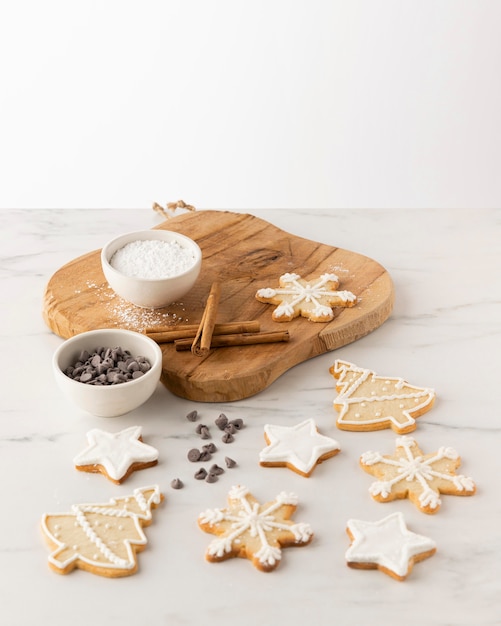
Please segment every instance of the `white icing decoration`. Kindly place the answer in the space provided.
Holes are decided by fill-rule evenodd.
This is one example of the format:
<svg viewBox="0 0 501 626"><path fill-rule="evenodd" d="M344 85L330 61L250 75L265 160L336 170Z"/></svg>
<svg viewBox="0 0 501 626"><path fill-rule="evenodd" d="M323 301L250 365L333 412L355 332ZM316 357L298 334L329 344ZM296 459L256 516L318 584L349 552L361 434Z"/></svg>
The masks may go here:
<svg viewBox="0 0 501 626"><path fill-rule="evenodd" d="M389 422L392 428L398 432L406 432L415 426L415 419L411 416L432 406L435 396L434 389L417 387L409 384L401 378L384 379L387 384L394 383L395 393L387 393L377 394L375 390L367 391L367 395L359 391L365 383L372 384L384 380L372 371L341 360L336 360L333 369L336 375L338 394L334 401L334 405L341 407L337 421L338 425L354 426L373 425ZM369 412L359 411L358 406L371 408L374 403L388 403L384 412L376 410L372 416Z"/></svg>
<svg viewBox="0 0 501 626"><path fill-rule="evenodd" d="M207 549L207 554L219 558L232 552L234 544L241 544L243 536L246 532L253 538L258 537L260 548L254 555L261 563L270 568L274 567L281 558L281 549L277 541L270 543L267 533L277 530L291 531L297 544L307 543L312 538L312 531L310 526L304 523L294 524L288 520L280 521L274 514L283 506L297 503L297 496L291 493L281 492L272 503L262 510L258 502L250 502L248 498L250 492L244 487L237 486L230 489L229 498L232 505L232 509L208 509L199 516L199 521L214 526L223 521L225 527L225 534L211 541ZM230 521L230 528L226 526Z"/></svg>
<svg viewBox="0 0 501 626"><path fill-rule="evenodd" d="M98 429L93 429L87 433L88 447L74 458L74 463L77 467L93 465L99 465L103 467L110 478L117 481L121 480L126 474L129 468L135 463L150 463L158 460L158 450L140 441L141 431L141 426L134 426L114 434Z"/></svg>
<svg viewBox="0 0 501 626"><path fill-rule="evenodd" d="M301 282L301 277L294 273L286 273L279 278L280 288L261 288L256 293L256 297L268 300L283 296L284 300L276 307L273 313L274 318L286 317L291 320L296 314L296 307L303 305L308 305L308 309L314 317L330 320L334 317L332 306L339 306L356 302L356 296L347 290L337 291L329 286L329 282L336 286L340 283L336 274L323 273L315 282ZM283 301L290 297L290 301Z"/></svg>
<svg viewBox="0 0 501 626"><path fill-rule="evenodd" d="M73 505L70 513L45 514L42 518L42 530L58 547L49 556L49 560L57 569L64 570L73 562L78 560L97 567L114 568L128 570L135 568L135 554L131 547L131 542L135 545L145 545L147 540L144 534L139 520L150 520L152 516L151 511L152 504L159 504L161 496L158 486L138 488L133 493L133 499L112 499L109 505L89 504ZM132 524L130 528L123 527L127 532L127 536L119 538L126 550L127 558L120 558L98 533L94 529L99 526L106 528L109 524L99 524L96 520L92 526L86 516L96 514L106 517L131 520ZM63 524L51 521L74 516L75 520L73 525L81 530L87 539L98 551L89 557L79 552L79 547L73 544L69 546L64 541L64 532L53 533L50 526L64 529ZM67 550L71 547L71 553L62 561L58 556ZM148 501L143 495L149 492ZM124 508L118 508L122 503L126 504Z"/></svg>
<svg viewBox="0 0 501 626"><path fill-rule="evenodd" d="M430 553L436 551L436 543L427 537L408 531L403 516L398 512L376 522L370 522L353 519L348 521L347 528L353 538L353 543L347 551L345 556L348 563L359 564L375 564L394 573L400 578L404 578L410 570L412 558L423 553Z"/></svg>
<svg viewBox="0 0 501 626"><path fill-rule="evenodd" d="M429 484L437 478L450 483L454 486L456 492L475 492L475 485L472 478L436 470L434 465L444 459L456 461L459 457L456 451L451 448L442 447L436 453L425 458L419 449L415 440L409 436L404 436L396 439L396 447L405 450L405 457L391 456L384 456L377 452L365 452L360 458L362 465L370 467L378 463L389 468L388 473L392 474L396 471L396 475L392 478L382 479L373 483L368 490L374 496L380 495L384 499L390 498L393 486L403 481L411 482L418 486L421 492L418 498L420 503L423 508L437 509L441 503L439 495L440 489Z"/></svg>
<svg viewBox="0 0 501 626"><path fill-rule="evenodd" d="M292 427L272 425L265 425L264 430L269 445L260 452L259 459L261 463L284 463L292 466L303 474L309 475L320 458L330 453L339 451L340 447L339 443L335 440L319 433L313 419L308 419Z"/></svg>

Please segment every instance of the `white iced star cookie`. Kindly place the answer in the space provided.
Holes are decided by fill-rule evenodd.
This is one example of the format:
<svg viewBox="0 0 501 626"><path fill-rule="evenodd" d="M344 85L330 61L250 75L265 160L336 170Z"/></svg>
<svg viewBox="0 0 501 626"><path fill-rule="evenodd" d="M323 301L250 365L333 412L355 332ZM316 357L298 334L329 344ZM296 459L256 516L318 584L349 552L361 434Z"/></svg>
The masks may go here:
<svg viewBox="0 0 501 626"><path fill-rule="evenodd" d="M314 322L330 322L334 316L333 307L353 307L356 303L356 296L348 291L337 291L339 280L336 274L328 273L322 274L319 278L306 281L297 274L293 273L286 273L279 278L279 288L263 288L258 290L255 296L258 301L278 305L272 313L272 320L279 322L289 321L296 317L302 316Z"/></svg>
<svg viewBox="0 0 501 626"><path fill-rule="evenodd" d="M473 495L476 490L475 482L469 477L455 473L461 462L459 455L452 447L441 447L435 452L425 455L411 436L397 437L395 453L391 455L383 455L378 452L368 451L361 455L360 464L365 471L379 479L370 486L369 491L373 498L379 502L385 502L408 497L422 512L430 514L438 512L441 504L440 494L467 496Z"/></svg>
<svg viewBox="0 0 501 626"><path fill-rule="evenodd" d="M296 510L298 499L294 493L280 492L273 501L260 505L245 486L233 486L228 495L228 506L223 509L209 509L200 514L198 521L199 527L206 532L216 535L206 551L206 559L211 562L217 562L236 557L247 558L261 571L270 572L279 565L282 555L282 548L292 546L304 546L312 540L313 533L309 524L293 522L290 518Z"/></svg>
<svg viewBox="0 0 501 626"><path fill-rule="evenodd" d="M292 427L273 425L265 425L264 430L265 439L268 445L260 453L259 457L260 465L266 467L286 467L305 477L309 477L317 464L337 454L340 450L340 445L336 440L320 434L313 419L308 419Z"/></svg>
<svg viewBox="0 0 501 626"><path fill-rule="evenodd" d="M88 472L100 472L116 484L120 484L134 471L147 468L157 464L158 458L158 450L142 442L140 426L134 426L113 434L99 429L93 429L87 433L88 447L74 458L75 469Z"/></svg>
<svg viewBox="0 0 501 626"><path fill-rule="evenodd" d="M352 542L345 555L347 563L350 567L361 569L378 569L398 580L403 581L411 570L414 564L431 556L436 552L436 545L434 541L426 537L419 535L408 530L402 514L398 512L376 522L371 522L352 519L347 522L347 532Z"/></svg>

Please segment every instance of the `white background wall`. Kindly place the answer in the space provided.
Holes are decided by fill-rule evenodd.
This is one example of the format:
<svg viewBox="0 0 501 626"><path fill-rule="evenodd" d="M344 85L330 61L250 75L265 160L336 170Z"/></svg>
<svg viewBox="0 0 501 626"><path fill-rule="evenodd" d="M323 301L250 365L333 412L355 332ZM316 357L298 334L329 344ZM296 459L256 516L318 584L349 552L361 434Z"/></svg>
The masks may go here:
<svg viewBox="0 0 501 626"><path fill-rule="evenodd" d="M140 0L2 0L0 11L0 208L141 208L182 198L200 208L501 207L501 0Z"/></svg>

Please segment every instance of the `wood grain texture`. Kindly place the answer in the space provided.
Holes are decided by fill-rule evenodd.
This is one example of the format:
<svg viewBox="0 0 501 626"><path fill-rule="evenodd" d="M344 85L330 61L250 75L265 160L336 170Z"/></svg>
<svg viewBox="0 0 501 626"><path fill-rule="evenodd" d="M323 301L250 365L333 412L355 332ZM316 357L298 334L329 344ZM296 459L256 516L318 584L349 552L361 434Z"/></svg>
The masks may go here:
<svg viewBox="0 0 501 626"><path fill-rule="evenodd" d="M262 331L289 330L290 342L213 349L204 359L194 356L189 352L176 352L172 343L161 346L164 356L162 382L174 394L194 401L209 402L225 402L243 399L261 391L294 365L357 340L379 327L390 315L394 299L393 283L387 271L378 262L357 253L315 242L290 234L255 216L224 211L198 211L183 214L168 220L157 227L178 232L193 238L202 249L203 259L200 277L191 292L180 302L159 310L141 309L125 302L110 289L101 270L99 249L72 261L58 270L47 284L43 305L43 318L53 332L64 338L92 329L120 327L140 331L153 324L199 323L212 283L219 280L222 287L216 323L243 320L259 319ZM271 317L274 306L255 300L257 288L278 286L278 277L287 272L295 272L303 278L315 278L325 272L335 272L341 280L339 289L352 291L359 299L355 307L335 309L335 318L329 323L315 323L299 317L289 322L274 322Z"/></svg>

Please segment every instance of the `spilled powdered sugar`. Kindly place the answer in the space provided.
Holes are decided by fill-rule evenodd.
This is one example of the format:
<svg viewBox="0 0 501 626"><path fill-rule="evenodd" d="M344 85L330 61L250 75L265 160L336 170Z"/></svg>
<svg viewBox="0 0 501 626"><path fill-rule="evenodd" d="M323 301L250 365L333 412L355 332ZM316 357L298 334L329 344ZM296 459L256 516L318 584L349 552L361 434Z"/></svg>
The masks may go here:
<svg viewBox="0 0 501 626"><path fill-rule="evenodd" d="M92 281L86 281L86 288L89 290L95 290L97 298L99 299L110 319L110 326L112 325L130 330L142 331L146 328L172 326L174 327L179 324L189 323L189 319L184 315L185 309L182 302L173 303L170 307L177 309L168 311L156 309L141 308L129 303L118 296L107 284L99 285ZM77 289L75 292L79 293L82 291Z"/></svg>

